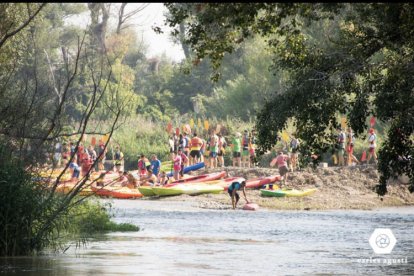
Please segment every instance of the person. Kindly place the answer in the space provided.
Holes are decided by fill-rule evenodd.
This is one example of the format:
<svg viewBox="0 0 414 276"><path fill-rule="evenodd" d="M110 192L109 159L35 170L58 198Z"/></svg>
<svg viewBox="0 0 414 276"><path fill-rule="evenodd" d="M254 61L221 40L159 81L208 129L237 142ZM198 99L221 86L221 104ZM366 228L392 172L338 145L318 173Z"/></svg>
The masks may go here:
<svg viewBox="0 0 414 276"><path fill-rule="evenodd" d="M292 172L297 169L298 155L298 151L300 143L298 139L296 138L294 134L292 134L290 144L290 149L291 153L290 156L291 170Z"/></svg>
<svg viewBox="0 0 414 276"><path fill-rule="evenodd" d="M62 145L58 139L55 145L55 148L53 158L53 166L59 168L61 166L62 152L63 152Z"/></svg>
<svg viewBox="0 0 414 276"><path fill-rule="evenodd" d="M123 171L119 171L119 176L117 180L117 182L121 185L119 186L125 187L127 186L129 181L128 178L128 173L127 171L121 172Z"/></svg>
<svg viewBox="0 0 414 276"><path fill-rule="evenodd" d="M355 138L351 127L348 127L347 136L347 140L346 138L347 144L346 148L347 152L347 165L350 166L354 163L360 164L357 158L353 155L353 151L354 147Z"/></svg>
<svg viewBox="0 0 414 276"><path fill-rule="evenodd" d="M159 179L159 183L162 187L163 186L169 183L170 181L170 177L167 175L165 171L161 171Z"/></svg>
<svg viewBox="0 0 414 276"><path fill-rule="evenodd" d="M184 134L179 134L179 141L178 150L182 149L181 150L185 149L184 148L185 142L183 135Z"/></svg>
<svg viewBox="0 0 414 276"><path fill-rule="evenodd" d="M249 146L250 160L251 167L253 167L257 164L256 153L256 134L255 130L252 130L250 140Z"/></svg>
<svg viewBox="0 0 414 276"><path fill-rule="evenodd" d="M345 165L344 158L345 145L346 141L346 136L342 128L338 128L337 145L337 154L338 166L343 166Z"/></svg>
<svg viewBox="0 0 414 276"><path fill-rule="evenodd" d="M376 147L376 142L377 138L375 132L373 128L371 128L369 132L368 140L369 146L369 151L367 160L367 164L369 164L371 157L372 159L373 157L375 165L377 162Z"/></svg>
<svg viewBox="0 0 414 276"><path fill-rule="evenodd" d="M94 164L97 158L97 154L93 146L91 144L88 148L88 153L90 157L90 161L93 165ZM93 168L96 169L96 166Z"/></svg>
<svg viewBox="0 0 414 276"><path fill-rule="evenodd" d="M218 160L218 166L223 167L224 167L224 157L225 149L227 145L227 143L224 136L220 135L222 134L220 132L218 135L218 154L217 152Z"/></svg>
<svg viewBox="0 0 414 276"><path fill-rule="evenodd" d="M209 141L209 148L210 154L209 152L210 161L209 168L216 168L217 166L217 162L218 144L218 137L215 133L214 130L211 134Z"/></svg>
<svg viewBox="0 0 414 276"><path fill-rule="evenodd" d="M127 187L131 189L133 189L137 188L138 182L137 184L137 179L130 173L128 171L127 175L127 179L128 179L126 186Z"/></svg>
<svg viewBox="0 0 414 276"><path fill-rule="evenodd" d="M170 136L168 141L169 143L169 150L171 157L172 155L172 154L174 151L174 136Z"/></svg>
<svg viewBox="0 0 414 276"><path fill-rule="evenodd" d="M242 167L250 168L250 158L249 147L250 139L248 130L245 130L243 135L242 138L242 159L241 161Z"/></svg>
<svg viewBox="0 0 414 276"><path fill-rule="evenodd" d="M107 149L106 151L105 144L102 142L101 141L98 148L98 152L97 155L99 160L98 161L98 171L103 171L104 169L104 164L106 159L106 155Z"/></svg>
<svg viewBox="0 0 414 276"><path fill-rule="evenodd" d="M143 176L147 175L146 158L144 154L142 154L141 153L140 158L138 161L138 167L139 173L142 177Z"/></svg>
<svg viewBox="0 0 414 276"><path fill-rule="evenodd" d="M204 162L204 156L206 149L206 142L203 138L199 138L201 139L202 146L201 144L200 153L200 162Z"/></svg>
<svg viewBox="0 0 414 276"><path fill-rule="evenodd" d="M96 186L99 187L104 187L104 180L106 173L107 172L104 172L99 175L99 176L96 180Z"/></svg>
<svg viewBox="0 0 414 276"><path fill-rule="evenodd" d="M241 165L241 135L238 131L233 138L231 142L231 146L233 155L233 167L240 167Z"/></svg>
<svg viewBox="0 0 414 276"><path fill-rule="evenodd" d="M147 175L141 181L141 185L148 186L154 186L157 182L157 178L153 173L151 169L148 169L147 171Z"/></svg>
<svg viewBox="0 0 414 276"><path fill-rule="evenodd" d="M185 153L181 150L180 151L179 149L178 154L181 158L181 163L180 176L183 177L184 175L184 167L187 166L188 166L189 160Z"/></svg>
<svg viewBox="0 0 414 276"><path fill-rule="evenodd" d="M196 134L195 132L191 140L190 141L190 146L191 150L189 156L190 161L190 165L192 165L198 163L201 158L201 148L203 144L201 139L197 136L197 132Z"/></svg>
<svg viewBox="0 0 414 276"><path fill-rule="evenodd" d="M77 163L77 159L76 155L75 155L72 160L73 161L69 164L69 168L72 173L72 181L77 181L79 178L81 170L80 166Z"/></svg>
<svg viewBox="0 0 414 276"><path fill-rule="evenodd" d="M271 163L270 164L272 168L275 164L277 164L280 176L281 176L281 186L284 185L286 185L288 174L288 170L287 161L289 157L282 152L284 151L280 151L277 157L273 159Z"/></svg>
<svg viewBox="0 0 414 276"><path fill-rule="evenodd" d="M180 138L176 133L173 135L174 147L173 153L178 151L178 150L180 143ZM172 154L171 157L172 159Z"/></svg>
<svg viewBox="0 0 414 276"><path fill-rule="evenodd" d="M124 170L122 169L123 165L124 155L122 151L121 152L119 145L118 147L117 145L116 150L114 157L114 165L115 169L114 171L118 172Z"/></svg>
<svg viewBox="0 0 414 276"><path fill-rule="evenodd" d="M151 156L152 161L151 159L151 164L150 168L153 172L153 173L158 179L160 169L161 167L161 161L159 160L155 154Z"/></svg>
<svg viewBox="0 0 414 276"><path fill-rule="evenodd" d="M180 178L180 173L182 160L180 155L176 152L174 152L173 155L172 159L173 163L173 171L174 171L173 175L175 180L179 180Z"/></svg>
<svg viewBox="0 0 414 276"><path fill-rule="evenodd" d="M235 181L230 184L228 188L228 192L231 198L232 202L232 208L235 209L240 198L240 196L237 192L237 191L242 190L244 198L247 204L248 203L249 203L248 199L247 199L245 187L246 187L246 183L245 179L240 179L239 181Z"/></svg>
<svg viewBox="0 0 414 276"><path fill-rule="evenodd" d="M190 151L190 139L188 137L186 132L184 132L183 139L183 152L188 158Z"/></svg>
<svg viewBox="0 0 414 276"><path fill-rule="evenodd" d="M62 154L63 166L67 166L66 165L69 159L71 154L70 147L66 142L63 142L62 150Z"/></svg>

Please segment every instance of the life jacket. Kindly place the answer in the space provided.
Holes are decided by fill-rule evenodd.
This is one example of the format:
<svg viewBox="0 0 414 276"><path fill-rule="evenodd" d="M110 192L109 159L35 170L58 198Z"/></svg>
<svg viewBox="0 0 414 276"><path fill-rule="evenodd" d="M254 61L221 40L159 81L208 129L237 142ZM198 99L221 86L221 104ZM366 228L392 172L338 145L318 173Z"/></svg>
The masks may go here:
<svg viewBox="0 0 414 276"><path fill-rule="evenodd" d="M145 162L141 159L138 161L138 168L142 170L145 170L146 168Z"/></svg>

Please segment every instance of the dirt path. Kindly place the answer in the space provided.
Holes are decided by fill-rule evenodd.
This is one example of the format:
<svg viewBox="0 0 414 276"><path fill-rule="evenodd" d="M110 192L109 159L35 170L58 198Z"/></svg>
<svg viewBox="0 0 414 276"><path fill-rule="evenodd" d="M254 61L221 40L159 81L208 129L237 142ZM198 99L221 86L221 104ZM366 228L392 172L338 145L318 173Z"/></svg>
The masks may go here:
<svg viewBox="0 0 414 276"><path fill-rule="evenodd" d="M414 205L414 194L409 193L407 185L395 181L388 186L388 192L384 197L380 197L375 193L374 188L380 178L377 169L372 165L363 165L365 166L317 168L317 170L307 169L303 171L290 173L288 181L288 187L297 189L318 188L318 191L312 195L305 197L278 198L274 197L262 197L259 190L247 190L247 196L250 201L257 203L261 207L284 210L317 210L340 209L361 209L366 210L384 207ZM173 197L161 198L157 200L191 201L200 208L217 209L227 209L231 208L231 202L227 193L209 194L195 196L182 195ZM201 174L225 170L229 176L240 176L247 179L262 176L266 176L278 174L278 169L260 168L245 169L232 167L228 167L211 170L201 170L196 173ZM241 199L240 207L244 206L244 199Z"/></svg>

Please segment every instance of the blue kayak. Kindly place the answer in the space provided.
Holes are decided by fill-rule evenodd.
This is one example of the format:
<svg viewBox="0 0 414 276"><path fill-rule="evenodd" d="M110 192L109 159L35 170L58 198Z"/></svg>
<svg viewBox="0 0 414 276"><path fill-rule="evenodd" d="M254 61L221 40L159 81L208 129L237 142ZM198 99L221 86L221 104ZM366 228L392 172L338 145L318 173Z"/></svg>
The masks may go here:
<svg viewBox="0 0 414 276"><path fill-rule="evenodd" d="M205 166L204 162L201 162L190 166L184 167L183 172L183 173L187 173L191 171L197 170L203 168ZM170 177L173 176L173 172L170 172L166 174Z"/></svg>

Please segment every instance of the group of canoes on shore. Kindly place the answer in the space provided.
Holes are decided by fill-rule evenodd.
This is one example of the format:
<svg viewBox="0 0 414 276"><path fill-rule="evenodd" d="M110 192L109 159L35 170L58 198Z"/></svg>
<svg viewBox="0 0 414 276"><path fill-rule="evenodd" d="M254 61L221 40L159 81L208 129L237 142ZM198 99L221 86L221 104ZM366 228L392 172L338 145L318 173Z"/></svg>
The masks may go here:
<svg viewBox="0 0 414 276"><path fill-rule="evenodd" d="M282 197L287 196L304 196L314 193L316 189L299 190L285 189L273 189L273 184L281 180L280 175L276 175L254 178L247 180L241 177L227 177L226 171L197 175L196 176L185 174L183 178L178 180L171 178L162 185L155 185L146 181L140 181L140 176L138 171L130 171L128 176L132 176L139 185L129 186L131 180L121 173L110 171L100 171L98 172L92 172L79 191L78 195L85 196L92 195L125 199L159 196L171 196L184 194L193 195L206 194L204 193L217 194L226 191L233 182L239 182L246 181L246 189L261 189L261 196L268 196ZM72 192L82 183L82 179L74 182L70 175L66 173L60 177L55 191L67 194ZM53 171L44 171L39 174L47 184L51 187L56 183L56 178L62 173L62 169ZM188 167L187 172L204 167L202 162Z"/></svg>

